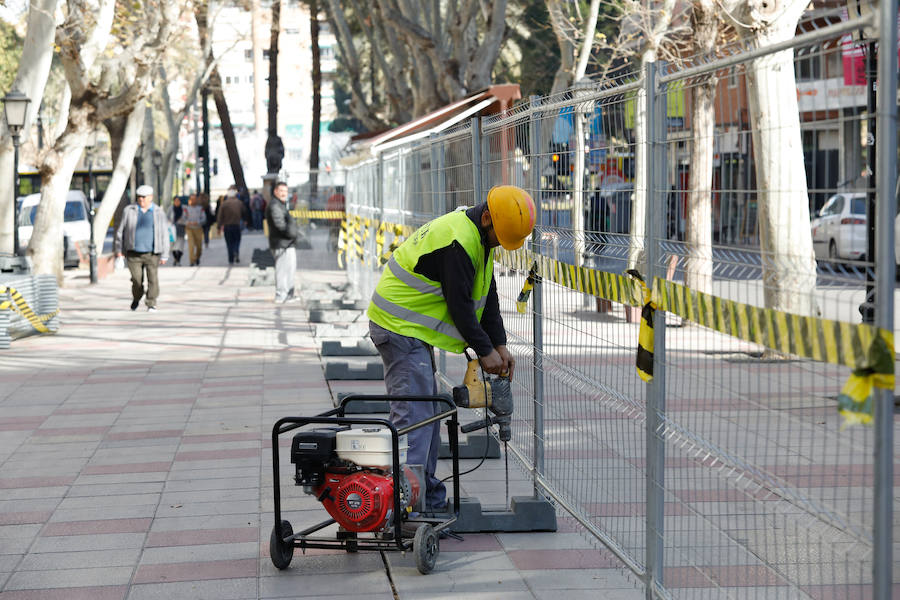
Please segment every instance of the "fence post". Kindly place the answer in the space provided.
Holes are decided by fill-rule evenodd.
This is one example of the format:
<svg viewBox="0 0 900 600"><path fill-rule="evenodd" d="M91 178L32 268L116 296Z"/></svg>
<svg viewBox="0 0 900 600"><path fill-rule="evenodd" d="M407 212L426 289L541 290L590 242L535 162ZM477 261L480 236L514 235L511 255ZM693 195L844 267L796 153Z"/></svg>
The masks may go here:
<svg viewBox="0 0 900 600"><path fill-rule="evenodd" d="M375 192L373 216L378 215L379 220L383 222L385 218L384 197L384 161L383 154L379 153L377 158L376 171ZM376 265L366 271L370 278L369 286L366 297L370 297L374 290L380 277L380 273L376 261Z"/></svg>
<svg viewBox="0 0 900 600"><path fill-rule="evenodd" d="M476 116L471 118L472 156L473 197L474 199L474 205L484 201L483 193L482 162L481 123L481 118Z"/></svg>
<svg viewBox="0 0 900 600"><path fill-rule="evenodd" d="M543 369L543 330L542 279L538 275L535 279L532 292L533 312L533 482L533 498L539 498L538 477L544 474L544 392ZM539 116L540 100L538 96L530 96L530 167L532 195L536 210L535 221L536 225L532 233L532 250L536 253L541 253L541 167L542 159L541 126Z"/></svg>
<svg viewBox="0 0 900 600"><path fill-rule="evenodd" d="M662 427L665 410L665 312L657 310L654 319L654 341L653 378L646 389L646 521L645 525L646 547L646 599L651 600L656 597L655 591L663 586L664 548L664 483L665 441L662 435ZM644 244L647 268L647 283L652 289L654 277L664 277L665 273L660 264L660 251L659 242L663 237L666 211L654 209L666 206L665 136L665 93L657 90L658 62L649 62L644 75L644 89L646 96L646 164L641 166L646 172L647 202Z"/></svg>
<svg viewBox="0 0 900 600"><path fill-rule="evenodd" d="M444 214L443 205L441 201L441 192L446 188L442 181L443 170L442 163L443 145L438 146L438 134L434 133L430 135L430 154L432 197L431 207L432 219ZM438 349L438 362L437 369L440 374L447 374L446 363L447 357L444 349Z"/></svg>
<svg viewBox="0 0 900 600"><path fill-rule="evenodd" d="M894 223L897 207L896 191L897 181L897 112L898 58L896 51L879 52L877 112L876 167L877 220L876 241L876 326L893 333L894 323L894 276L895 272ZM877 600L888 600L892 594L893 460L894 390L876 388L874 393L875 415L875 467L874 521L873 597ZM882 49L896 49L898 45L897 18L898 0L883 0L880 4L879 42Z"/></svg>

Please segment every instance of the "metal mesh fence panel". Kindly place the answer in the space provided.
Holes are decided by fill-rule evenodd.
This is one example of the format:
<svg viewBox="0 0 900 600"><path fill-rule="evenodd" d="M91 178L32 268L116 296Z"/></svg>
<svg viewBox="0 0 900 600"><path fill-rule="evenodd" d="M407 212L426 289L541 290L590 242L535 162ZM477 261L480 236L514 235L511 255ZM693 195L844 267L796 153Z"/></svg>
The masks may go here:
<svg viewBox="0 0 900 600"><path fill-rule="evenodd" d="M879 329L861 322L873 290L894 277L895 264L876 261L866 230L895 225L876 221L872 202L896 202L896 185L874 184L872 135L877 121L856 56L860 50L846 34L860 25L827 11L815 13L796 39L768 51L739 44L723 50L724 58L650 67L609 84L584 85L554 97L532 99L503 114L465 123L355 166L348 175L348 219L367 232L360 254L347 252L349 277L365 296L370 295L391 248L432 217L482 201L493 185L516 184L531 193L537 208L535 234L518 252L498 252L495 276L510 348L517 358L512 450L534 477L535 491L548 496L616 554L657 598L869 598L896 566L877 545L894 534L878 528L893 503L892 482L881 474L893 458L884 429L845 425L836 407L851 373L869 366ZM440 353L437 370L453 382L461 377L463 364ZM521 313L516 304L530 270L538 274L533 295ZM772 73L793 69L796 89L785 89ZM896 129L877 137L896 150ZM621 275L633 268L649 287ZM896 86L886 91L888 106L896 106ZM647 384L635 371L636 356L643 363ZM644 337L652 323L656 344Z"/></svg>

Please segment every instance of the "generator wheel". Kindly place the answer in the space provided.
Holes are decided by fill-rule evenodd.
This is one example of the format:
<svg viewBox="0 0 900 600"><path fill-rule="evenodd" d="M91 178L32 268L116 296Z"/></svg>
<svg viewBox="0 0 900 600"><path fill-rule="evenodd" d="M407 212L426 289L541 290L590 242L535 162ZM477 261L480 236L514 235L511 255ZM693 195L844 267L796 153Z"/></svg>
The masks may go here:
<svg viewBox="0 0 900 600"><path fill-rule="evenodd" d="M281 524L281 535L280 537L277 528L273 526L273 528L270 539L270 555L273 565L280 570L286 569L289 565L292 559L294 547L293 542L284 542L283 538L293 535L292 525L287 521L282 519Z"/></svg>
<svg viewBox="0 0 900 600"><path fill-rule="evenodd" d="M417 568L421 574L427 574L433 570L439 551L439 542L437 534L430 524L421 524L416 531L413 542L413 550L415 555Z"/></svg>

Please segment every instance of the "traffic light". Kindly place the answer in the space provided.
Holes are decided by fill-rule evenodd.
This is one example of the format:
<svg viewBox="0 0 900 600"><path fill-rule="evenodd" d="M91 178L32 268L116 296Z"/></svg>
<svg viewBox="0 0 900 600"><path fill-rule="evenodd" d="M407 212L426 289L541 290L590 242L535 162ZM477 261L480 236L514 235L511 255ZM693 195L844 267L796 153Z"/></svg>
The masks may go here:
<svg viewBox="0 0 900 600"><path fill-rule="evenodd" d="M212 175L217 175L218 173L218 159L213 157L212 162Z"/></svg>
<svg viewBox="0 0 900 600"><path fill-rule="evenodd" d="M574 165L571 164L568 145L567 143L550 144L551 155L550 159L557 176L569 176L573 170Z"/></svg>
<svg viewBox="0 0 900 600"><path fill-rule="evenodd" d="M185 169L185 175L186 177L190 177L192 170L193 169L189 166L186 166Z"/></svg>

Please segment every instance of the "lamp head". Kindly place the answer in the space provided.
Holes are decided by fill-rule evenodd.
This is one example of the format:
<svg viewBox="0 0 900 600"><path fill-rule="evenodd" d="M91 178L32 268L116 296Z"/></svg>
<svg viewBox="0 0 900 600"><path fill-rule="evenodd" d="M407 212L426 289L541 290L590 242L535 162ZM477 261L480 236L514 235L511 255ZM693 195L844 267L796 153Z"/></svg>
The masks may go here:
<svg viewBox="0 0 900 600"><path fill-rule="evenodd" d="M27 110L30 100L25 94L17 90L10 90L3 99L6 122L11 134L17 137L25 123Z"/></svg>

